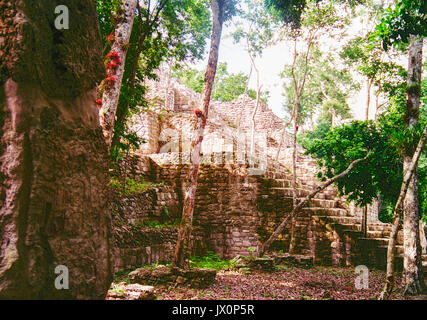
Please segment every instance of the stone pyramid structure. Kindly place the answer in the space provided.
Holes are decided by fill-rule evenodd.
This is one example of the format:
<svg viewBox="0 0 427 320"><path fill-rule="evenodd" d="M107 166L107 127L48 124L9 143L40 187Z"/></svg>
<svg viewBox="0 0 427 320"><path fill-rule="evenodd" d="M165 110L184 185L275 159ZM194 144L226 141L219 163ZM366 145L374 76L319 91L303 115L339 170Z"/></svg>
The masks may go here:
<svg viewBox="0 0 427 320"><path fill-rule="evenodd" d="M256 101L244 95L231 102L212 102L202 148L202 163L200 169L194 221L193 244L194 254L202 254L210 250L228 259L240 254L246 255L253 250L271 234L284 216L292 210L293 193L292 182L292 135L287 132L283 133L283 122L263 103L255 115L255 153L249 151L251 120ZM146 143L130 157L132 164L127 174L135 178L163 185L154 189L151 196L141 195L152 200L141 208L140 201L135 198L130 209L121 198L118 209L131 225L153 219L160 219L162 210L166 210L171 218L180 218L183 198L188 181L187 176L190 160L190 145L197 120L191 111L200 104L200 96L174 79L160 73L160 81L150 81L148 95L153 105L152 111L138 115L131 119L130 125ZM272 250L311 257L316 265L363 265L385 268L387 246L391 225L380 222L375 214L369 215L367 232L362 232L362 218L361 210L346 202L345 198L339 196L335 187L331 186L318 194L285 229L273 246ZM119 259L116 264L116 269L135 267L145 263L171 259L175 234L169 229L165 242L159 241L155 251L148 243L126 247L122 243L117 245ZM319 184L315 175L318 169L315 160L305 155L303 147L298 147L297 166L297 198L304 198ZM399 232L397 253L401 259L403 251L403 236ZM276 162L276 154L283 136L283 147ZM427 270L427 256L424 256L424 264ZM123 240L123 234L118 231L118 238ZM135 237L128 229L127 237ZM138 231L149 234L151 230ZM130 219L129 212L134 213Z"/></svg>

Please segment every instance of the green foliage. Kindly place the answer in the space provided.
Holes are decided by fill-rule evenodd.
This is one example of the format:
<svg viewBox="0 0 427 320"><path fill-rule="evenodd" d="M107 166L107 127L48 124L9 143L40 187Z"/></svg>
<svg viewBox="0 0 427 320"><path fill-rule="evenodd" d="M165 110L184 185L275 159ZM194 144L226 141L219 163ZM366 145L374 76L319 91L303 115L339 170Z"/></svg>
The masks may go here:
<svg viewBox="0 0 427 320"><path fill-rule="evenodd" d="M236 74L227 72L227 65L224 61L218 64L218 66L212 93L212 99L223 102L227 101L231 101L239 97L240 95L245 93L248 80L248 76L241 72ZM179 79L182 83L196 92L201 93L203 89L204 72L203 71L191 68L176 68L172 76ZM266 104L269 96L269 91L262 91L261 96L261 100ZM250 88L247 93L252 99L256 99L256 92Z"/></svg>
<svg viewBox="0 0 427 320"><path fill-rule="evenodd" d="M399 65L392 62L383 61L383 52L378 41L368 35L367 37L357 37L348 42L343 48L340 54L348 66L355 66L357 71L371 81L374 85L378 87L378 90L388 92L397 86L399 86L406 78L407 73L405 69Z"/></svg>
<svg viewBox="0 0 427 320"><path fill-rule="evenodd" d="M217 255L213 252L211 251L207 251L205 256L201 257L191 257L190 260L190 267L193 268L204 269L202 268L208 269L212 269L219 270L229 268L232 266L232 262L230 259L229 261L223 260Z"/></svg>
<svg viewBox="0 0 427 320"><path fill-rule="evenodd" d="M297 142L306 149L312 149L314 144L318 142L318 140L323 140L326 136L326 134L330 131L331 127L330 122L328 121L322 121L318 123L318 125L314 127L312 131L308 131L301 134L297 136Z"/></svg>
<svg viewBox="0 0 427 320"><path fill-rule="evenodd" d="M301 16L307 4L307 0L265 0L266 5L275 15L280 15L281 19L284 23L288 24L295 29L301 27Z"/></svg>
<svg viewBox="0 0 427 320"><path fill-rule="evenodd" d="M370 157L365 161L358 164L347 176L336 183L340 193L347 195L349 200L355 200L361 207L367 204L379 194L382 198L384 205L379 217L382 222L390 222L396 200L399 194L403 176L402 170L403 164L403 156L405 149L409 148L413 151L419 140L427 119L427 115L424 110L420 116L420 121L413 130L409 130L403 125L404 107L396 103L381 115L377 124L370 121L354 121L349 124L326 131L327 127L317 127L315 131L302 135L301 142L310 154L317 159L322 170L318 172L318 177L322 179L330 178L344 170L353 161L366 155L367 151L371 151ZM424 214L425 220L427 201L426 187L427 167L426 154L424 150L418 166L418 180L420 212Z"/></svg>
<svg viewBox="0 0 427 320"><path fill-rule="evenodd" d="M144 220L142 224L141 225L142 227L146 227L154 229L171 228L176 228L178 227L180 223L180 219L176 219L176 220L163 223L160 222L156 220Z"/></svg>
<svg viewBox="0 0 427 320"><path fill-rule="evenodd" d="M269 45L273 37L273 30L277 27L276 23L277 17L271 14L264 5L263 0L244 0L245 10L240 13L239 18L235 23L236 27L232 34L233 39L235 43L242 43L248 52L253 57L255 57L262 54L263 49Z"/></svg>
<svg viewBox="0 0 427 320"><path fill-rule="evenodd" d="M343 119L351 117L350 108L346 100L359 85L354 83L348 70L336 68L334 58L330 55L324 55L315 47L306 62L303 56L297 58L295 66L287 65L281 75L287 81L284 85L287 101L286 110L291 113L295 97L295 87L293 81L293 77L300 80L304 74L307 67L307 73L304 88L299 99L298 111L299 115L299 123L303 123L318 110L320 114L320 122L328 121L332 123L332 116L335 118L339 116Z"/></svg>
<svg viewBox="0 0 427 320"><path fill-rule="evenodd" d="M160 186L163 184L159 183L155 184L150 182L138 181L131 178L127 177L125 181L120 180L116 177L112 177L110 181L110 186L114 192L122 196L130 196L128 195L143 193L155 186Z"/></svg>
<svg viewBox="0 0 427 320"><path fill-rule="evenodd" d="M316 140L308 147L307 151L320 161L318 162L325 170L318 173L318 177L322 179L330 178L344 171L349 165L354 160L365 157L370 150L371 154L366 161L360 163L344 178L337 181L336 184L341 194L347 195L349 200L354 200L358 204L362 206L368 204L380 193L385 199L396 200L399 192L402 178L402 161L400 155L395 148L390 145L388 137L371 121L362 122L360 121L354 121L349 124L338 127L326 133L325 138Z"/></svg>
<svg viewBox="0 0 427 320"><path fill-rule="evenodd" d="M117 112L111 153L113 160L119 160L125 152L137 148L142 141L127 127L127 120L134 114L148 110L149 106L144 96L147 89L142 84L145 78L155 79L154 73L163 61L172 60L178 64L187 61L193 61L201 58L204 52L207 38L209 38L211 28L210 21L209 0L182 0L180 1L160 1L149 3L150 7L142 8L135 18L125 63L125 67ZM116 14L121 0L95 0L102 34L104 41L105 54L109 47L105 40L106 36L114 31L117 20ZM133 79L134 61L138 51L138 43L142 41L141 54L138 58L138 62L135 79Z"/></svg>
<svg viewBox="0 0 427 320"><path fill-rule="evenodd" d="M401 0L396 2L394 8L390 7L385 10L383 18L376 28L376 32L371 37L381 40L384 50L387 50L390 45L403 49L405 48L405 44L409 43L409 38L410 34L424 37L427 36L427 2L418 0Z"/></svg>

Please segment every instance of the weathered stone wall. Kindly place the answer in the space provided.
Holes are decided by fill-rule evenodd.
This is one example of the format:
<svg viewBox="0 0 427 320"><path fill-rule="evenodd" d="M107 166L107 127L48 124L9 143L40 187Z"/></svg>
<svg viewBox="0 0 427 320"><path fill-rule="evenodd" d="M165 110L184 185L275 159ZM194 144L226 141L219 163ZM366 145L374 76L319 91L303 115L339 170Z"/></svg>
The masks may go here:
<svg viewBox="0 0 427 320"><path fill-rule="evenodd" d="M249 176L246 166L224 165L212 165L202 164L199 173L193 224L192 245L193 255L204 255L207 250L213 251L223 258L228 259L232 258L239 254L248 255L251 250L256 250L260 242L273 232L285 213L291 209L292 199L281 197L271 189L274 185L274 181L260 176ZM119 199L114 207L114 217L116 246L115 271L125 268L135 267L155 261L170 261L176 239L176 232L173 238L169 237L163 242L153 242L154 250L149 241L142 243L138 239L142 237L151 237L153 232L162 232L162 230L142 228L139 223L147 219L156 219L161 222L160 216L152 213L157 211L164 198L175 201L167 203L166 208L171 213L169 219L173 220L180 217L182 208L183 194L186 188L189 166L184 164L159 164L152 160L150 176L156 181L162 181L166 186L156 188L139 195ZM286 251L289 244L289 231L285 230L273 247L278 250ZM172 229L165 229L168 234ZM122 242L125 237L128 242ZM154 257L151 252L156 252Z"/></svg>
<svg viewBox="0 0 427 320"><path fill-rule="evenodd" d="M233 101L224 103L212 100L203 142L196 205L194 213L193 254L203 254L207 250L214 251L224 258L230 258L240 254L249 254L248 249L255 248L270 236L282 219L292 208L292 136L285 131L280 157L275 161L284 123L263 103L255 115L255 155L249 152L252 112L257 102L244 95ZM339 197L335 186L330 186L316 196L285 228L283 232L273 244L271 249L298 254L313 256L316 264L339 265L351 265L364 261L379 265L384 259L384 240L388 226L378 222L378 213L374 206L370 207L368 223L372 226L366 240L376 251L366 258L360 249L364 240L360 223L362 219L361 209L345 203L345 199ZM177 213L182 209L183 194L186 190L188 167L196 119L192 111L199 103L201 96L161 72L159 82L150 82L148 98L156 105L154 114L158 117L147 116L138 123L148 144L132 155L135 169L127 174L157 182L165 182L173 191L178 204ZM297 198L306 197L320 182L316 180L317 165L315 160L304 155L302 147L297 147Z"/></svg>
<svg viewBox="0 0 427 320"><path fill-rule="evenodd" d="M161 185L159 186L154 186L143 192L121 195L116 193L112 194L113 230L114 239L113 250L113 264L115 272L123 270L135 268L143 265L160 262L170 262L177 238L177 227L156 228L148 226L147 222L157 222L159 226L162 224L173 223L177 221L181 214L180 207L176 194L170 185Z"/></svg>
<svg viewBox="0 0 427 320"><path fill-rule="evenodd" d="M138 151L143 154L147 154L156 153L159 151L159 136L160 132L159 123L159 115L155 112L151 111L147 111L134 115L130 120L128 124L131 130L133 130L142 141L145 141L141 145Z"/></svg>

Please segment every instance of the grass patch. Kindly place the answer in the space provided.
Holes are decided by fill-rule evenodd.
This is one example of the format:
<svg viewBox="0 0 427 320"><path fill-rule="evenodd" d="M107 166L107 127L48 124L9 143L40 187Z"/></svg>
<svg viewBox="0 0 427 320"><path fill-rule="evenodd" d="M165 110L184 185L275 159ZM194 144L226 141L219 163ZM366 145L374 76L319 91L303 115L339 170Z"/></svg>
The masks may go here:
<svg viewBox="0 0 427 320"><path fill-rule="evenodd" d="M126 180L122 180L115 177L112 177L110 181L110 186L114 192L122 196L127 196L129 195L143 193L153 187L157 187L165 185L162 183L155 183L142 181L138 181L134 179L130 178L126 178Z"/></svg>
<svg viewBox="0 0 427 320"><path fill-rule="evenodd" d="M203 257L191 257L190 260L190 267L192 268L205 269L213 269L217 270L226 269L232 267L232 263L233 264L231 260L223 260L217 255L213 252L211 251L207 251L206 255Z"/></svg>

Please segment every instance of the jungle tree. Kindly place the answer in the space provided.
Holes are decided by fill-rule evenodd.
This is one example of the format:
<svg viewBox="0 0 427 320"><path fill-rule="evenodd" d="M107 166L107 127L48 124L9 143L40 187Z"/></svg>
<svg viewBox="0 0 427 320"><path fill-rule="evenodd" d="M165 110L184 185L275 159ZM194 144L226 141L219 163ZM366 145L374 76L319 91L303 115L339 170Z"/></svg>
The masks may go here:
<svg viewBox="0 0 427 320"><path fill-rule="evenodd" d="M392 8L387 9L381 22L377 27L376 35L382 40L383 47L386 51L390 45L401 46L409 43L408 62L407 94L404 118L405 129L410 133L416 132L419 125L419 114L421 90L422 60L423 37L427 36L427 3L413 0L401 0ZM408 294L420 294L425 288L422 265L419 224L420 219L418 197L417 181L418 181L416 165L402 205L404 240L404 292ZM413 140L407 140L404 145L403 154L403 170L406 174L410 170L417 143ZM385 292L389 292L393 284L393 264L394 260L393 239L394 235L392 232L388 250L387 273L387 281ZM400 219L400 214L395 212L395 225ZM393 231L397 233L397 227Z"/></svg>
<svg viewBox="0 0 427 320"><path fill-rule="evenodd" d="M120 85L119 99L113 94L108 86L108 80L101 85L101 89L106 86L106 90L100 90L99 95L103 92L109 96L108 101L118 101L115 113L114 129L111 139L111 152L114 159L118 157L123 149L138 145L137 136L127 126L127 119L136 113L146 110L148 105L144 97L146 89L143 83L146 78L154 79L162 62L173 60L177 65L186 61L193 61L202 57L210 30L209 20L210 16L208 0L187 0L183 1L169 0L161 0L157 1L140 1L141 5L137 4L135 17L128 42L124 42L121 46L126 52L126 59L120 58L118 65L123 65L123 80L119 82L120 72L116 65L114 87ZM114 48L120 40L114 34L124 22L121 18L123 2L116 0L97 0L97 7L101 28L104 38L104 48L109 51L108 55L117 52ZM115 105L100 99L102 106L100 113L101 118L113 111ZM113 59L106 59L106 68L111 70L108 65ZM114 120L109 115L108 119Z"/></svg>
<svg viewBox="0 0 427 320"><path fill-rule="evenodd" d="M262 51L272 42L274 23L276 18L264 5L263 0L245 0L243 3L245 10L240 11L239 18L236 22L237 28L232 34L235 43L244 43L247 52L251 63L251 70L250 75L254 69L256 76L256 103L251 115L250 155L255 152L255 118L260 104L262 85L260 82L260 72L256 64L256 58L262 56Z"/></svg>
<svg viewBox="0 0 427 320"><path fill-rule="evenodd" d="M189 269L190 244L194 207L197 188L197 177L199 168L200 160L201 147L208 116L210 100L218 62L219 47L222 33L223 23L232 18L236 11L236 2L233 0L211 0L212 18L212 32L209 56L204 81L201 104L203 110L196 109L194 113L197 118L197 125L195 137L192 143L191 162L191 166L189 174L189 185L185 194L182 216L175 252L173 257L172 266Z"/></svg>

